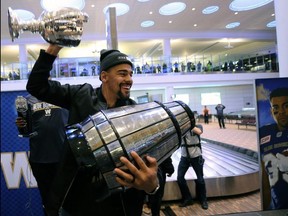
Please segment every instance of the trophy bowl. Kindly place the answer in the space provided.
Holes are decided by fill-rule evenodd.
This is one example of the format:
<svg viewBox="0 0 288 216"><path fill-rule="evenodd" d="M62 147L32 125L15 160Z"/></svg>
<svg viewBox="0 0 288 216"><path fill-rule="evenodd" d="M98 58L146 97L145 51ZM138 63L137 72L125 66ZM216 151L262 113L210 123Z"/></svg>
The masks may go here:
<svg viewBox="0 0 288 216"><path fill-rule="evenodd" d="M55 11L43 11L40 16L37 20L33 19L26 21L20 19L15 12L9 6L8 11L8 22L9 32L13 42L15 38L19 38L19 35L25 31L29 31L33 33L39 33L45 41L52 44L56 44L60 46L67 47L75 47L80 44L83 31L83 23L88 21L88 15L78 9L65 7Z"/></svg>

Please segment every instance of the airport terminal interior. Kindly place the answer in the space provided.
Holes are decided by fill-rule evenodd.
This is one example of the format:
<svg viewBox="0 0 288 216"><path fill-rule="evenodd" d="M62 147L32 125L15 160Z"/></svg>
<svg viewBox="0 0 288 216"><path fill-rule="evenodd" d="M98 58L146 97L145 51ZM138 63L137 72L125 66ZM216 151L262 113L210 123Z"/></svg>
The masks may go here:
<svg viewBox="0 0 288 216"><path fill-rule="evenodd" d="M180 208L181 195L177 182L177 169L181 156L179 148L173 153L172 158L175 171L173 175L167 178L160 216L222 215L273 216L288 216L288 210L262 211L259 168L256 108L255 95L255 79L279 78L279 59L277 47L274 0L250 0L216 1L212 0L198 1L184 0L175 2L163 0L136 0L122 1L108 0L110 1L75 0L79 9L89 15L89 21L83 23L83 34L77 47L64 47L54 64L51 73L51 78L64 83L76 84L86 82L99 87L100 49L114 46L130 57L134 64L133 76L134 84L131 93L132 98L139 103L155 101L165 102L173 100L180 100L187 104L194 112L197 124L203 124L202 144L203 156L205 160L204 171L209 208L204 210L196 199L193 205ZM27 80L41 49L47 49L47 38L40 32L34 32L33 23L27 31L27 22L43 19L46 1L30 1L24 0L14 1L2 0L1 5L1 84L1 92L25 91ZM217 121L215 107L219 103L226 105L225 114L226 129L220 129ZM196 175L191 167L185 176L194 199L196 195L195 184ZM116 9L115 18L112 10L109 18L117 19L117 24L111 23L110 35L105 26L109 6ZM209 124L205 124L202 112L204 104L210 107ZM52 0L52 11L67 5ZM151 216L151 209L145 203L142 216ZM11 22L23 22L22 25L15 25L13 30ZM241 8L245 1L248 5L246 9ZM8 15L2 11L9 9ZM168 14L173 12L175 6L176 14ZM249 8L255 5L255 9Z"/></svg>

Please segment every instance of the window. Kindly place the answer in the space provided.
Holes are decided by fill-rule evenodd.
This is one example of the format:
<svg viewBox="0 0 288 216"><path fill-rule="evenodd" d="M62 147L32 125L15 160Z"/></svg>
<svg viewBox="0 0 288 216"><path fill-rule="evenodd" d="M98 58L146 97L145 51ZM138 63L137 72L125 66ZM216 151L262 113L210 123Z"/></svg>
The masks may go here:
<svg viewBox="0 0 288 216"><path fill-rule="evenodd" d="M201 105L214 105L221 104L221 96L220 92L214 92L212 93L201 93Z"/></svg>

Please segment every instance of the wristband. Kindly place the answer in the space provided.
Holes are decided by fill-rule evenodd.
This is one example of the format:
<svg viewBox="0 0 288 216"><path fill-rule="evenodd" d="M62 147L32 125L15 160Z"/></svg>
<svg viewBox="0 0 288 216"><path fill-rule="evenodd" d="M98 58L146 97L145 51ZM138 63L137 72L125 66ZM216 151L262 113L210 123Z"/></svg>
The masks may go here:
<svg viewBox="0 0 288 216"><path fill-rule="evenodd" d="M146 193L149 195L155 195L158 190L159 190L160 186L159 182L157 186L152 192L147 193L146 191Z"/></svg>

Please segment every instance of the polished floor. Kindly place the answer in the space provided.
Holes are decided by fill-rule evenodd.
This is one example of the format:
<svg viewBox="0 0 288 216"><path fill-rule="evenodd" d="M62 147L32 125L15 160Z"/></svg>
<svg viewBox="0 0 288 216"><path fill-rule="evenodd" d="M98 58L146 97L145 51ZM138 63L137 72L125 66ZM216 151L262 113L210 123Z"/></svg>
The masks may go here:
<svg viewBox="0 0 288 216"><path fill-rule="evenodd" d="M192 205L184 208L178 207L180 200L170 201L164 201L162 207L160 214L162 216L172 216L209 215L223 215L249 213L252 215L265 215L261 213L261 205L260 190L255 191L239 195L216 197L210 198L208 199L209 205L209 210L203 210L200 205L200 204L196 202ZM257 140L257 132L255 127L249 127L246 129L245 127L238 129L237 125L233 123L226 123L226 129L220 129L217 123L213 121L208 124L203 124L204 128L204 133L202 134L202 138L214 141L237 146L256 151L258 151ZM143 216L151 215L148 213L150 212L149 208L143 207ZM276 214L273 211L273 215L288 215L281 212L280 214Z"/></svg>

